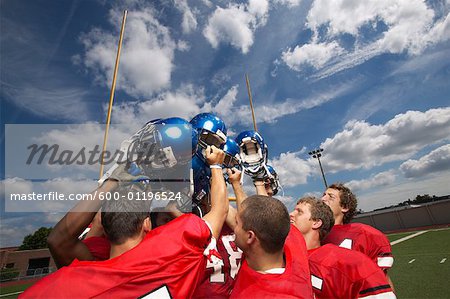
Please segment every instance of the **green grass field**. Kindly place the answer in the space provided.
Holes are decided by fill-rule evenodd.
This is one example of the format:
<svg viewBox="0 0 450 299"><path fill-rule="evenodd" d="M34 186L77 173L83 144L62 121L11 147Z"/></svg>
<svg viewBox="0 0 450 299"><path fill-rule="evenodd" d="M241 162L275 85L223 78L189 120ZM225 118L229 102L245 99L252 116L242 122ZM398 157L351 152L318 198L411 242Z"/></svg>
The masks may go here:
<svg viewBox="0 0 450 299"><path fill-rule="evenodd" d="M14 293L25 290L25 289L33 284L34 283L25 283L27 284L4 287L1 287L0 289L0 293L1 299L10 299L17 298L19 294L17 294L9 296L4 296L2 295Z"/></svg>
<svg viewBox="0 0 450 299"><path fill-rule="evenodd" d="M447 284L450 280L450 229L443 229L434 231L432 230L420 235L397 244L392 247L395 258L394 266L389 272L391 278L394 283L396 293L398 298L450 298L450 291ZM4 297L2 295L22 291L31 285L29 284L18 286L12 286L0 289L1 299L8 299L17 298L18 294ZM387 236L391 242L415 233L415 232L401 233L391 234ZM442 259L447 259L444 263Z"/></svg>
<svg viewBox="0 0 450 299"><path fill-rule="evenodd" d="M396 293L398 298L450 298L450 291L447 284L450 280L450 229L443 230L429 231L424 234L415 237L392 246L392 248L395 259L394 266L389 272L391 278L394 283ZM407 233L399 236L401 234L390 235L389 238L392 241L413 233ZM442 259L447 259L443 263Z"/></svg>
<svg viewBox="0 0 450 299"><path fill-rule="evenodd" d="M395 241L402 238L413 234L417 232L412 231L414 232L397 233L391 234L388 235L388 238L390 242Z"/></svg>

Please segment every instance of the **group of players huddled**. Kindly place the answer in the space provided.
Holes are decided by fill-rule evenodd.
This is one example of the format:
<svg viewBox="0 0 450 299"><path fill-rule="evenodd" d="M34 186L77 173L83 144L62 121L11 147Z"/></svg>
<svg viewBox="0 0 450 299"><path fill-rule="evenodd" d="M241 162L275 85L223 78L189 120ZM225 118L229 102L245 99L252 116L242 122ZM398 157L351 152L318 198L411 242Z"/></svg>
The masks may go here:
<svg viewBox="0 0 450 299"><path fill-rule="evenodd" d="M21 294L21 298L294 298L395 298L392 284L386 272L394 264L390 245L385 235L368 225L351 223L357 204L355 195L344 184L334 183L326 189L321 199L306 197L299 199L294 210L290 214L283 203L274 197L282 188L274 168L267 164L268 150L263 138L257 131L244 131L235 138L227 137L227 130L223 121L211 113L200 113L189 122L176 117L151 121L120 146L124 156L99 180L99 187L93 192L94 200L80 202L57 223L48 239L50 250L59 270L45 277ZM100 200L99 196L108 192L156 192L162 188L170 191L181 175L185 177L187 167L189 187L182 189L177 197L166 206L155 208L150 200L132 200L128 197L119 196L116 200ZM243 174L250 176L256 189L256 195L246 196L243 187ZM236 200L235 207L229 203L227 184L232 187ZM91 228L84 237L79 237L87 227Z"/></svg>

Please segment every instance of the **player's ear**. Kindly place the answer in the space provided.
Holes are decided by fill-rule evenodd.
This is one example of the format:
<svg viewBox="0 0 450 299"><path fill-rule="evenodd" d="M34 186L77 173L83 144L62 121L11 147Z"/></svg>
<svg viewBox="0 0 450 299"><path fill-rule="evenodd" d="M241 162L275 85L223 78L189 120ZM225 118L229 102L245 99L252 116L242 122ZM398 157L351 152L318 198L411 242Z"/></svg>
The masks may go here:
<svg viewBox="0 0 450 299"><path fill-rule="evenodd" d="M349 211L349 208L345 208L341 206L341 209L342 213L345 213Z"/></svg>
<svg viewBox="0 0 450 299"><path fill-rule="evenodd" d="M312 227L314 229L319 229L323 224L322 220L320 219L316 220L313 220Z"/></svg>
<svg viewBox="0 0 450 299"><path fill-rule="evenodd" d="M247 238L246 243L249 245L255 242L257 237L256 238L256 234L253 231L249 230L251 231L247 231Z"/></svg>
<svg viewBox="0 0 450 299"><path fill-rule="evenodd" d="M143 226L143 231L146 233L150 231L151 231L152 227L150 219L150 217L148 217L144 219Z"/></svg>

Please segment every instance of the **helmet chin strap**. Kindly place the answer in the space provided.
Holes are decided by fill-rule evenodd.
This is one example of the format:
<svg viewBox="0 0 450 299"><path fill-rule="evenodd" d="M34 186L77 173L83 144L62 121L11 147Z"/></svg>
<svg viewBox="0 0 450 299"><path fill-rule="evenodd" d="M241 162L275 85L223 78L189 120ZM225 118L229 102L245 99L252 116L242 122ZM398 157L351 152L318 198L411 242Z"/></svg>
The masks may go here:
<svg viewBox="0 0 450 299"><path fill-rule="evenodd" d="M198 208L199 217L202 218L203 218L203 212L201 208L201 207L196 205L197 210Z"/></svg>

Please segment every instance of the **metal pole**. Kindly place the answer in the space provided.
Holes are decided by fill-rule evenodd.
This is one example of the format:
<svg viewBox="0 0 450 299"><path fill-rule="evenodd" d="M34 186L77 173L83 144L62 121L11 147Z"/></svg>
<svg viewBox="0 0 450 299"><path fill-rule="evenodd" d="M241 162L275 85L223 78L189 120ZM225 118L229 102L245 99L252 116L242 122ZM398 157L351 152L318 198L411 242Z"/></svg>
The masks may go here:
<svg viewBox="0 0 450 299"><path fill-rule="evenodd" d="M252 113L252 117L254 128L255 131L258 132L256 122L254 110L252 101L252 97L251 92L250 85L247 73L246 76L246 82L247 88L250 104L251 111Z"/></svg>
<svg viewBox="0 0 450 299"><path fill-rule="evenodd" d="M322 155L323 150L322 148L318 148L318 149L313 150L308 153L308 154L314 158L317 158L318 160L321 172L325 187L327 189L328 187L324 172L320 159L320 158Z"/></svg>
<svg viewBox="0 0 450 299"><path fill-rule="evenodd" d="M127 10L125 10L123 16L122 24L118 46L118 50L117 52L115 65L112 84L110 94L110 99L108 109L107 117L106 126L103 143L103 149L101 153L100 162L100 171L99 178L103 177L103 171L104 167L103 163L104 159L104 154L106 150L107 145L107 141L109 130L112 109L115 91L116 81L118 70L119 65L119 61L121 50L124 32L125 25L127 14Z"/></svg>
<svg viewBox="0 0 450 299"><path fill-rule="evenodd" d="M317 157L319 164L321 172L325 186L326 190L328 188L326 179L324 173L323 169L319 156L317 156Z"/></svg>

